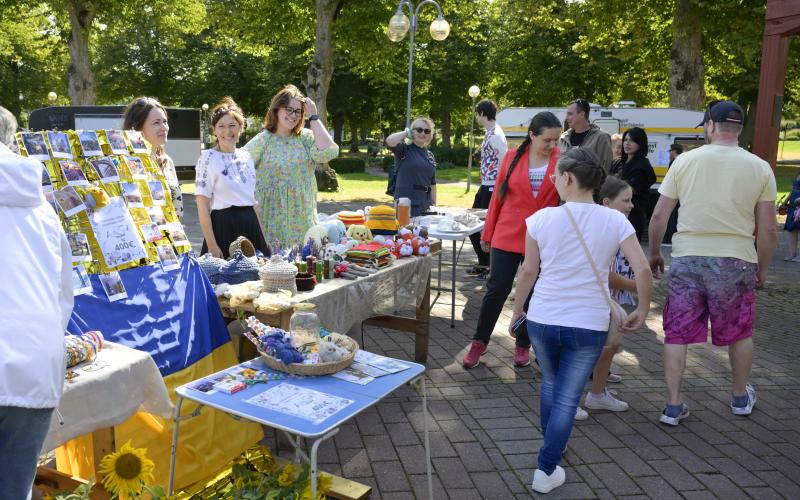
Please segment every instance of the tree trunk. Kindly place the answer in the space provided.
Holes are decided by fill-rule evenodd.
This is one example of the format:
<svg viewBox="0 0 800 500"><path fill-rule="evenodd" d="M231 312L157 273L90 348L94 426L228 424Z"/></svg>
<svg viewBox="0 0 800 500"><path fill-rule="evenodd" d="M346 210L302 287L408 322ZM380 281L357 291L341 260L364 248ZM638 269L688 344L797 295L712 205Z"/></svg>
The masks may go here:
<svg viewBox="0 0 800 500"><path fill-rule="evenodd" d="M451 148L451 115L449 109L446 108L442 110L441 117L441 135L442 143L443 147L447 148Z"/></svg>
<svg viewBox="0 0 800 500"><path fill-rule="evenodd" d="M359 153L358 140L358 135L357 131L356 122L354 118L349 119L349 124L350 146L349 151L352 153Z"/></svg>
<svg viewBox="0 0 800 500"><path fill-rule="evenodd" d="M335 20L345 0L316 0L316 31L315 48L313 60L307 71L305 85L307 95L316 103L319 115L323 123L327 123L326 114L327 110L326 101L333 70L333 57L335 33Z"/></svg>
<svg viewBox="0 0 800 500"><path fill-rule="evenodd" d="M670 56L669 81L669 94L670 106L687 109L700 110L704 107L705 100L704 81L704 66L702 50L702 29L701 20L695 0L677 0L673 22L673 41Z"/></svg>
<svg viewBox="0 0 800 500"><path fill-rule="evenodd" d="M345 117L344 113L338 112L340 113L334 113L332 117L333 127L333 139L336 144L342 144L343 136L343 132L345 121Z"/></svg>
<svg viewBox="0 0 800 500"><path fill-rule="evenodd" d="M72 105L93 105L96 101L95 81L91 66L89 46L90 30L95 13L93 5L82 0L71 0L67 3L69 14L71 31L68 41L68 46L70 54L70 63L68 69L69 87L68 91Z"/></svg>

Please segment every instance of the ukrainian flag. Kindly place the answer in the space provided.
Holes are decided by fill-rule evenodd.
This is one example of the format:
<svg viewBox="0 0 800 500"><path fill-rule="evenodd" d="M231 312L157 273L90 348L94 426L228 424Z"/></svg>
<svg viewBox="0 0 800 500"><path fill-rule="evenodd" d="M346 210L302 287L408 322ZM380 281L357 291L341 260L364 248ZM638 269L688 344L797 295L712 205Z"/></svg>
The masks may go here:
<svg viewBox="0 0 800 500"><path fill-rule="evenodd" d="M75 334L90 330L100 330L107 340L150 353L160 370L171 397L175 402L175 389L183 384L237 364L237 360L217 301L207 277L192 256L182 255L180 269L164 272L158 264L119 271L129 298L110 303L97 276L91 275L93 289L90 294L77 296L69 331ZM181 422L176 464L175 488L183 488L215 473L243 451L262 438L260 425L234 420L220 411L205 408L201 415ZM147 455L156 463L155 484L167 485L173 422L141 411L114 428L115 441L118 445L130 440L133 446L147 448ZM84 479L95 477L94 461L103 458L94 456L91 437L85 436L69 442L57 450L58 470ZM191 413L198 405L186 401L182 406L182 416Z"/></svg>

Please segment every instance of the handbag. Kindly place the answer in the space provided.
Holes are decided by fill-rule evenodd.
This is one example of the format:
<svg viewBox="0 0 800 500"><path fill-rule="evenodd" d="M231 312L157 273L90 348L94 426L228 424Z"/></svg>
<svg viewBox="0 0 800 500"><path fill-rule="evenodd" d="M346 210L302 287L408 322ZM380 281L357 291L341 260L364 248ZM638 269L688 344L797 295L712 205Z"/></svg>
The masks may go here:
<svg viewBox="0 0 800 500"><path fill-rule="evenodd" d="M615 347L620 345L624 334L623 327L624 322L627 317L627 313L621 305L611 299L607 285L604 285L594 261L589 251L582 234L569 207L565 203L564 207L566 210L571 223L585 254L590 264L595 275L596 281L610 309L610 318L607 337L605 347Z"/></svg>

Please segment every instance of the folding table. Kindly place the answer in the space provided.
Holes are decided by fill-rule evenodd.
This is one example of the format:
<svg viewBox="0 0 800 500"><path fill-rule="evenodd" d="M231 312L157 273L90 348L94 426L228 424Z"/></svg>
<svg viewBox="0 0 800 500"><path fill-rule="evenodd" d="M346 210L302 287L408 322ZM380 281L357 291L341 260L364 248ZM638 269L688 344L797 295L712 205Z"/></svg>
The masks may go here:
<svg viewBox="0 0 800 500"><path fill-rule="evenodd" d="M433 499L425 378L423 365L403 360L394 360L408 366L404 371L379 377L364 386L329 376L291 377L262 384L256 384L232 395L222 392L203 392L190 388L196 381L183 385L176 390L177 398L173 415L174 424L170 463L168 494L172 494L175 463L180 421L198 415L203 407L207 406L224 412L238 419L244 419L274 428L284 432L295 449L295 461L302 459L310 465L312 498L316 498L318 480L317 455L319 445L336 434L344 423L378 402L405 384L420 382L423 405L424 439L429 497ZM351 400L351 403L319 423L246 402L250 398L276 387L280 384L288 384ZM237 368L252 368L274 373L261 359L255 359L222 371L227 372ZM200 404L191 414L181 416L180 411L184 398ZM302 450L300 437L313 439L309 455ZM214 378L213 374L202 379Z"/></svg>

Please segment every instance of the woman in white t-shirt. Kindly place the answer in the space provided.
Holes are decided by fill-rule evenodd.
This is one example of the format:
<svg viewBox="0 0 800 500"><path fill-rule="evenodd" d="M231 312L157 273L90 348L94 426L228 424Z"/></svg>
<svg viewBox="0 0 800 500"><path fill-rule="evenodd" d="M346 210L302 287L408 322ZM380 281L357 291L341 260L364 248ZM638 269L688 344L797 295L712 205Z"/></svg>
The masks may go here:
<svg viewBox="0 0 800 500"><path fill-rule="evenodd" d="M210 253L215 257L228 258L229 245L241 235L252 241L255 248L266 256L270 255L255 209L255 187L256 183L254 161L246 150L236 148L236 144L245 126L244 114L231 98L226 97L211 110L211 128L218 142L215 147L203 152L196 165L196 200L199 219L204 238L201 254Z"/></svg>
<svg viewBox="0 0 800 500"><path fill-rule="evenodd" d="M527 227L525 257L518 279L511 325L523 314L523 304L535 282L527 315L529 336L542 372L540 399L540 423L544 441L538 455L538 467L534 474L532 486L535 491L545 494L565 482L565 472L558 464L569 439L577 406L584 386L605 344L611 314L606 298L607 290L601 287L570 221L570 214L574 217L600 275L600 283L607 283L610 266L620 247L634 269L640 304L626 319L624 329L634 331L643 324L649 309L652 277L648 263L639 244L633 227L623 214L595 203L592 193L602 185L605 174L594 153L582 148L576 148L562 153L552 180L565 204L559 207L544 208L526 219Z"/></svg>

